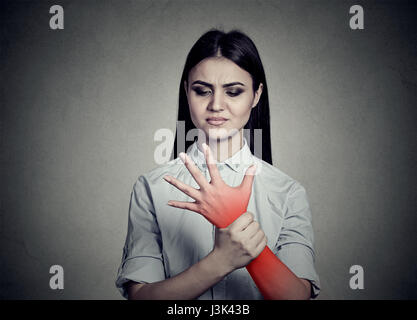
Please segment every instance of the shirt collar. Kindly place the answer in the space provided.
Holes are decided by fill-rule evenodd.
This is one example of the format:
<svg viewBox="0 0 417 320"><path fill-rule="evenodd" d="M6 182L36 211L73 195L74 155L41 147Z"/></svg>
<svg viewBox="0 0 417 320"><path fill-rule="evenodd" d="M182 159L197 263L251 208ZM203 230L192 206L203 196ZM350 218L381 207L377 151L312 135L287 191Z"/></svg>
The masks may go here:
<svg viewBox="0 0 417 320"><path fill-rule="evenodd" d="M236 172L244 172L248 167L254 163L254 159L247 142L243 136L244 142L243 147L231 157L222 162L217 163L218 166L222 166L226 165ZM199 149L197 141L195 141L188 149L187 153L198 167L203 170L207 170L206 162L205 157L203 151Z"/></svg>

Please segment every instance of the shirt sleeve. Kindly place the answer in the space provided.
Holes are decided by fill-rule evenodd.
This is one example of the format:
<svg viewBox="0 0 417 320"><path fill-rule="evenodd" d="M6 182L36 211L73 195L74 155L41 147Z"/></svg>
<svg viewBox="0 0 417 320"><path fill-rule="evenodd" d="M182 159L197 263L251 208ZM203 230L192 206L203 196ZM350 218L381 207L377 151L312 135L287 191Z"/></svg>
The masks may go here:
<svg viewBox="0 0 417 320"><path fill-rule="evenodd" d="M297 182L292 188L288 195L285 216L280 234L275 247L275 252L277 256L297 277L309 280L312 285L312 291L311 298L316 298L320 291L320 282L314 266L315 257L314 244L314 238L311 220L311 212L305 188Z"/></svg>
<svg viewBox="0 0 417 320"><path fill-rule="evenodd" d="M141 175L134 185L131 194L129 209L127 234L121 263L119 267L116 281L116 285L123 297L128 298L127 293L124 287L125 283L131 280L140 283L149 283L159 281L165 279L165 274L161 246L161 237L155 214L152 198L146 179Z"/></svg>

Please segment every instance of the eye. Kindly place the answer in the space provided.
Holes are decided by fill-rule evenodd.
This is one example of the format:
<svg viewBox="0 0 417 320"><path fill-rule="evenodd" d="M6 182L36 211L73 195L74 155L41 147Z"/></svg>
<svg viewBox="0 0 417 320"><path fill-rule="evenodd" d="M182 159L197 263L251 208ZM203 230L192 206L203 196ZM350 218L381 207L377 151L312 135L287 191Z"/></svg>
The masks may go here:
<svg viewBox="0 0 417 320"><path fill-rule="evenodd" d="M195 91L197 95L202 96L206 96L212 92L208 90L204 90L200 87L193 87L194 92Z"/></svg>
<svg viewBox="0 0 417 320"><path fill-rule="evenodd" d="M238 96L239 95L244 91L240 89L235 89L237 90L231 90L226 92L229 96L234 97Z"/></svg>

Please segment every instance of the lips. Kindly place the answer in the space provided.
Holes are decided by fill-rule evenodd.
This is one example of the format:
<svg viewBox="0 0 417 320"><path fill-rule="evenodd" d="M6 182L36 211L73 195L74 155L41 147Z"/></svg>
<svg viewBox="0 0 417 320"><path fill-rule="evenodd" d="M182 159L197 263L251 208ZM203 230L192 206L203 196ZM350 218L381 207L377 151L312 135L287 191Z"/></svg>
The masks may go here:
<svg viewBox="0 0 417 320"><path fill-rule="evenodd" d="M218 126L224 124L228 119L221 117L210 117L206 119L207 122L212 125Z"/></svg>

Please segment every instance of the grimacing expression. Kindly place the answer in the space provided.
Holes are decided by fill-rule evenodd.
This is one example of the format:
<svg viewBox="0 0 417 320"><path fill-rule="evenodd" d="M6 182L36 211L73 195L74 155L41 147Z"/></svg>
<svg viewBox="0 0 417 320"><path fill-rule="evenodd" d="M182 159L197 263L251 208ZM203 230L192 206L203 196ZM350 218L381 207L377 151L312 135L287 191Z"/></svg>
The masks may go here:
<svg viewBox="0 0 417 320"><path fill-rule="evenodd" d="M223 57L211 57L203 60L191 69L189 73L188 80L184 82L185 89L189 106L191 118L196 128L201 129L209 139L217 139L221 140L232 136L242 129L249 119L251 110L257 105L262 92L262 82L256 92L253 91L253 85L251 75L232 61Z"/></svg>

